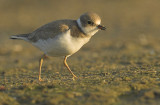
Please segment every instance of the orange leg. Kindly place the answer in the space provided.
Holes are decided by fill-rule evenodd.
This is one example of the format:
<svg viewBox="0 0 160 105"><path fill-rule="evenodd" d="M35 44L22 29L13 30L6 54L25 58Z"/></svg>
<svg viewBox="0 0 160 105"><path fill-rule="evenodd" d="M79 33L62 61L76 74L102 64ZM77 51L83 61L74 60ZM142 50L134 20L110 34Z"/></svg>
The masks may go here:
<svg viewBox="0 0 160 105"><path fill-rule="evenodd" d="M39 81L43 81L41 78L41 68L43 63L43 59L47 57L45 54L40 58L39 63Z"/></svg>
<svg viewBox="0 0 160 105"><path fill-rule="evenodd" d="M73 73L69 67L66 61L67 60L67 56L65 56L64 60L64 64L69 72L72 74L73 78L73 80L77 79L77 76L73 74Z"/></svg>

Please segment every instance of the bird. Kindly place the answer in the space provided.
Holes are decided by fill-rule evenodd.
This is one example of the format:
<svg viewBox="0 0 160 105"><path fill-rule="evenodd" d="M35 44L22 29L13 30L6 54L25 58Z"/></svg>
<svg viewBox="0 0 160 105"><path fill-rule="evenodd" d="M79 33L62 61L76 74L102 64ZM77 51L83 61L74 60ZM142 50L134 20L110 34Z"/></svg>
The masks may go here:
<svg viewBox="0 0 160 105"><path fill-rule="evenodd" d="M106 27L102 25L101 24L101 20L100 16L96 13L92 12L87 12L80 15L80 16L77 20L67 19L53 21L49 23L42 26L30 33L25 34L13 35L9 38L12 39L18 39L26 41L30 43L34 46L41 50L44 54L40 57L39 64L39 73L38 77L39 81L43 81L43 79L41 77L41 70L43 62L43 60L49 56L54 57L60 57L60 56L64 57L64 58L63 62L68 71L70 72L73 77L73 79L77 79L77 77L71 70L67 63L67 58L78 51L84 45L90 40L92 36L100 30L106 30Z"/></svg>

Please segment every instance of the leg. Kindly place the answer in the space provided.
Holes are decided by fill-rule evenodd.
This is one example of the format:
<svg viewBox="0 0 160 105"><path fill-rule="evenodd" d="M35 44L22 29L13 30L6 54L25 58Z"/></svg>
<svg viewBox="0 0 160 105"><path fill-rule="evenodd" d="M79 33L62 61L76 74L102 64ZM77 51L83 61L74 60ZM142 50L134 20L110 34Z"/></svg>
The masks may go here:
<svg viewBox="0 0 160 105"><path fill-rule="evenodd" d="M43 81L41 78L41 68L43 63L43 59L47 57L46 56L45 54L40 58L39 63L39 81Z"/></svg>
<svg viewBox="0 0 160 105"><path fill-rule="evenodd" d="M73 74L73 73L69 67L66 61L67 60L67 56L65 56L64 60L64 64L67 68L68 71L72 74L73 78L73 81L76 77L77 79L77 76Z"/></svg>

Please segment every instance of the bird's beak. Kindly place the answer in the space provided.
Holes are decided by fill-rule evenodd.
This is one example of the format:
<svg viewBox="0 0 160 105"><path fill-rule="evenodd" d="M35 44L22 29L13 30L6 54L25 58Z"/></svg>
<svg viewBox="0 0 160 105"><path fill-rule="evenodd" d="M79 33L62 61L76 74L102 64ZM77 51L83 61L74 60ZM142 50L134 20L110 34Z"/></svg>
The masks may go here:
<svg viewBox="0 0 160 105"><path fill-rule="evenodd" d="M106 27L101 25L98 25L97 28L102 30L106 30Z"/></svg>

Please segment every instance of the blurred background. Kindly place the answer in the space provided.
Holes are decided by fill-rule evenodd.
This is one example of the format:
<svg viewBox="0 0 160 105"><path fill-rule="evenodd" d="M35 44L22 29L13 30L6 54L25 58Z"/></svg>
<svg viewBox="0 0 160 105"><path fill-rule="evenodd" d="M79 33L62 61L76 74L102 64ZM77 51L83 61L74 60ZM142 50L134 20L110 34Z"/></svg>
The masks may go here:
<svg viewBox="0 0 160 105"><path fill-rule="evenodd" d="M133 0L135 1L124 0L118 1L120 0L101 0L99 1L95 0L89 1L91 0L68 0L70 1L61 0L57 1L53 0L33 0L35 1L29 0L26 1L18 0L11 1L7 0L0 0L0 15L1 13L0 22L0 29L1 35L2 37L5 33L14 34L30 32L42 25L55 20L60 19L76 19L83 13L90 11L96 12L98 14L102 17L102 24L106 25L108 28L107 32L112 32L108 35L111 36L115 35L119 36L123 33L132 34L144 34L154 32L155 34L159 32L160 21L159 20L160 16L159 12L160 6L160 1L158 0Z"/></svg>
<svg viewBox="0 0 160 105"><path fill-rule="evenodd" d="M98 0L100 1L95 0L89 1L91 0L61 0L57 1L53 0L25 0L27 1L17 0L12 1L6 0L0 0L0 49L1 65L9 65L3 61L5 60L9 63L17 60L21 57L25 59L29 59L33 60L33 56L37 59L42 53L35 48L29 44L23 41L15 41L8 39L12 35L32 32L37 28L49 22L60 19L78 19L80 15L88 11L93 11L100 15L102 19L102 24L106 26L108 30L98 32L87 45L82 48L81 52L75 56L85 56L86 53L83 53L83 51L93 51L96 53L90 53L94 56L101 52L106 56L111 56L105 52L110 52L112 56L118 51L122 51L119 49L126 48L129 54L135 53L139 54L145 50L139 49L138 50L139 46L147 48L148 53L152 53L159 52L160 48L159 45L160 31L159 26L160 28L160 12L159 14L160 6L160 0L133 0L135 1L127 0ZM32 55L29 53L33 52Z"/></svg>

